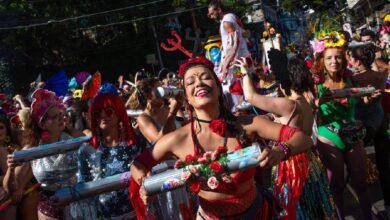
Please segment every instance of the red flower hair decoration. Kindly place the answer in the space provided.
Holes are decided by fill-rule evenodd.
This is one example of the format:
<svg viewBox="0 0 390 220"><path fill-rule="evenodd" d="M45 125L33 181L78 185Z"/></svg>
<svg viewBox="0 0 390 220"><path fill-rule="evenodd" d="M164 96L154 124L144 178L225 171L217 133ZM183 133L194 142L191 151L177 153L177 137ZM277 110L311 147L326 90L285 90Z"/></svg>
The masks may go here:
<svg viewBox="0 0 390 220"><path fill-rule="evenodd" d="M201 64L205 65L211 70L215 69L214 68L214 64L211 61L207 59L203 56L199 56L197 57L188 59L187 61L180 65L179 72L179 76L182 78L184 78L184 75L185 71L189 65L194 64Z"/></svg>

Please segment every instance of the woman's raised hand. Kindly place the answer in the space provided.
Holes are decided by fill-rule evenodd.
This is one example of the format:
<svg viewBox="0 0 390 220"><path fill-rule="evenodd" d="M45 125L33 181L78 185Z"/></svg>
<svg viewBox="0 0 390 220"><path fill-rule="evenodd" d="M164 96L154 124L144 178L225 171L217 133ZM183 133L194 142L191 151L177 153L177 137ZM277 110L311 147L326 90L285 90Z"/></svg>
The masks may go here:
<svg viewBox="0 0 390 220"><path fill-rule="evenodd" d="M248 74L251 71L249 67L248 59L244 57L242 57L240 58L235 60L235 62L234 66L239 67L242 75L244 76Z"/></svg>
<svg viewBox="0 0 390 220"><path fill-rule="evenodd" d="M23 164L14 160L14 155L12 154L8 154L7 157L7 164L11 171L13 171L15 167L22 165Z"/></svg>
<svg viewBox="0 0 390 220"><path fill-rule="evenodd" d="M170 98L169 101L169 111L170 113L174 113L176 114L179 109L183 106L184 98L184 94L183 92L179 92L174 98Z"/></svg>

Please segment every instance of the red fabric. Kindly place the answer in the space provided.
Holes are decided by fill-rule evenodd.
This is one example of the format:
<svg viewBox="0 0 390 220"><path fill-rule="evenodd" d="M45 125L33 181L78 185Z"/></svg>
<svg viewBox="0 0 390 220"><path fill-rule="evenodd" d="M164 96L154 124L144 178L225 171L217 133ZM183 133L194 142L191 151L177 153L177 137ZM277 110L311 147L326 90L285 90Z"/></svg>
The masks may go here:
<svg viewBox="0 0 390 220"><path fill-rule="evenodd" d="M185 71L189 65L196 64L201 64L205 65L211 70L215 69L214 68L214 64L211 61L207 59L203 56L199 56L194 58L189 58L187 61L180 65L179 70L179 76L182 78L184 78Z"/></svg>
<svg viewBox="0 0 390 220"><path fill-rule="evenodd" d="M232 178L232 183L229 183L229 184L222 181L219 187L218 188L218 192L220 192L230 194L235 192L240 183L241 183L245 182L254 177L256 172L256 168L251 168L246 170L234 173L234 175ZM239 145L234 148L236 150L234 151L243 149L240 142L238 138L237 140L239 143Z"/></svg>
<svg viewBox="0 0 390 220"><path fill-rule="evenodd" d="M309 168L310 166L309 159L306 153L302 153L297 155L291 156L288 160L282 161L278 164L278 168L277 179L275 185L275 197L280 199L280 206L286 211L286 215L280 219L296 219L296 207L301 195L304 185L309 173ZM284 142L289 140L299 129L289 127L284 124L280 132L280 142ZM287 192L284 190L287 185Z"/></svg>
<svg viewBox="0 0 390 220"><path fill-rule="evenodd" d="M137 158L135 160L139 163L143 165L148 171L152 169L154 166L158 164L158 161L155 160L152 155L151 151L146 151L137 156Z"/></svg>
<svg viewBox="0 0 390 220"><path fill-rule="evenodd" d="M243 95L243 91L240 80L235 80L235 81L229 88L230 93L234 94L235 95Z"/></svg>
<svg viewBox="0 0 390 220"><path fill-rule="evenodd" d="M129 187L130 201L137 215L138 220L153 220L155 219L151 213L147 211L147 210L140 196L139 189L140 191L140 186L132 177L130 183ZM151 170L154 166L158 164L158 163L152 156L151 152L150 151L146 151L141 154L135 159L138 163L142 164L147 170Z"/></svg>
<svg viewBox="0 0 390 220"><path fill-rule="evenodd" d="M246 170L238 172L233 174L234 175L232 178L232 183L229 183L229 184L222 181L217 189L218 189L218 192L223 193L231 194L235 192L238 188L239 184L245 182L254 177L256 172L256 168L251 168Z"/></svg>
<svg viewBox="0 0 390 220"><path fill-rule="evenodd" d="M137 217L138 220L153 220L155 219L153 215L148 211L141 198L139 193L140 187L138 183L132 178L131 179L129 187L130 201L136 213Z"/></svg>
<svg viewBox="0 0 390 220"><path fill-rule="evenodd" d="M313 63L312 60L308 59L305 61L308 68L309 69L311 69L313 67Z"/></svg>
<svg viewBox="0 0 390 220"><path fill-rule="evenodd" d="M289 140L297 131L301 131L297 128L290 127L286 125L282 125L282 128L280 129L279 138L279 142L285 142Z"/></svg>
<svg viewBox="0 0 390 220"><path fill-rule="evenodd" d="M94 97L98 94L99 89L101 85L101 76L100 72L97 71L91 78L84 82L83 87L82 101L83 100L87 100Z"/></svg>
<svg viewBox="0 0 390 220"><path fill-rule="evenodd" d="M229 209L225 212L233 211L235 210L230 208L232 202L238 205L244 203L243 198L249 198L254 195L256 196L256 192L254 192L252 188L243 194L243 195L231 198L217 200L213 200L211 201L200 198L200 202L202 207L209 207L215 204L219 204L228 208ZM256 220L270 220L274 219L274 214L276 214L277 213L271 211L272 207L275 211L275 207L269 203L268 199L265 198L267 197L263 197L262 203L257 212L254 216L251 217L251 219ZM203 214L206 214L208 218L210 218L216 220L224 219L225 220L237 220L242 219L242 215L237 215L233 217L223 217L223 218L216 216L209 212L207 212L204 208L203 210Z"/></svg>

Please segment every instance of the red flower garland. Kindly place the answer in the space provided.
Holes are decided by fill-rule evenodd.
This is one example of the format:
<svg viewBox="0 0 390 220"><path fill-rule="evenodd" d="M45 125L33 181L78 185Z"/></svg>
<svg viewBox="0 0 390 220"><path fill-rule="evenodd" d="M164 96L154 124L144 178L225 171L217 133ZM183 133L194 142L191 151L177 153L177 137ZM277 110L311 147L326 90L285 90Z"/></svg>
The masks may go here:
<svg viewBox="0 0 390 220"><path fill-rule="evenodd" d="M210 170L211 168L214 172L218 173L222 170L222 166L219 162L213 161L210 165Z"/></svg>
<svg viewBox="0 0 390 220"><path fill-rule="evenodd" d="M197 162L197 161L196 157L190 154L186 156L185 161L186 163Z"/></svg>
<svg viewBox="0 0 390 220"><path fill-rule="evenodd" d="M184 168L181 178L189 187L189 190L194 193L198 193L200 191L201 185L198 178L205 179L207 180L207 184L210 189L215 189L219 187L221 183L225 182L230 184L231 180L228 173L224 170L224 166L226 166L227 158L227 154L228 148L225 146L219 146L216 151L212 152L210 151L206 152L202 155L196 156L190 154L185 157L185 161L178 161L174 164L176 169Z"/></svg>

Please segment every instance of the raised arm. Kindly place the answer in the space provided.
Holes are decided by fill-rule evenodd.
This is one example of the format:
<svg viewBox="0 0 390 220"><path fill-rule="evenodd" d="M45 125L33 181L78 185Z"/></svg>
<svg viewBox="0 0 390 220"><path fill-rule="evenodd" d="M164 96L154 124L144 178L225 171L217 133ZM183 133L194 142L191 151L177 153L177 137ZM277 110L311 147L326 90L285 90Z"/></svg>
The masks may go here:
<svg viewBox="0 0 390 220"><path fill-rule="evenodd" d="M137 121L138 127L143 136L151 143L153 143L157 141L160 137L161 136L159 131L157 127L153 121L152 118L144 114L141 114L141 115L137 117Z"/></svg>
<svg viewBox="0 0 390 220"><path fill-rule="evenodd" d="M131 171L133 179L139 184L141 184L142 180L147 174L151 168L160 162L173 157L175 149L179 146L182 141L183 137L181 129L176 131L175 131L161 137L150 151L145 151L135 159L131 167Z"/></svg>
<svg viewBox="0 0 390 220"><path fill-rule="evenodd" d="M175 130L176 128L175 122L176 118L176 115L182 104L183 96L184 95L180 94L175 98L173 98L169 99L169 112L165 123L160 130L157 127L152 118L146 115L141 115L137 118L137 122L140 130L142 134L149 142L154 143L158 140L163 136Z"/></svg>
<svg viewBox="0 0 390 220"><path fill-rule="evenodd" d="M239 58L237 62L236 66L240 67L243 78L242 77L244 96L246 101L250 103L258 108L263 110L277 115L283 117L288 117L292 112L294 108L295 104L294 102L288 99L283 98L269 97L258 94L253 86L253 82L250 76L250 71L247 62L245 58Z"/></svg>

